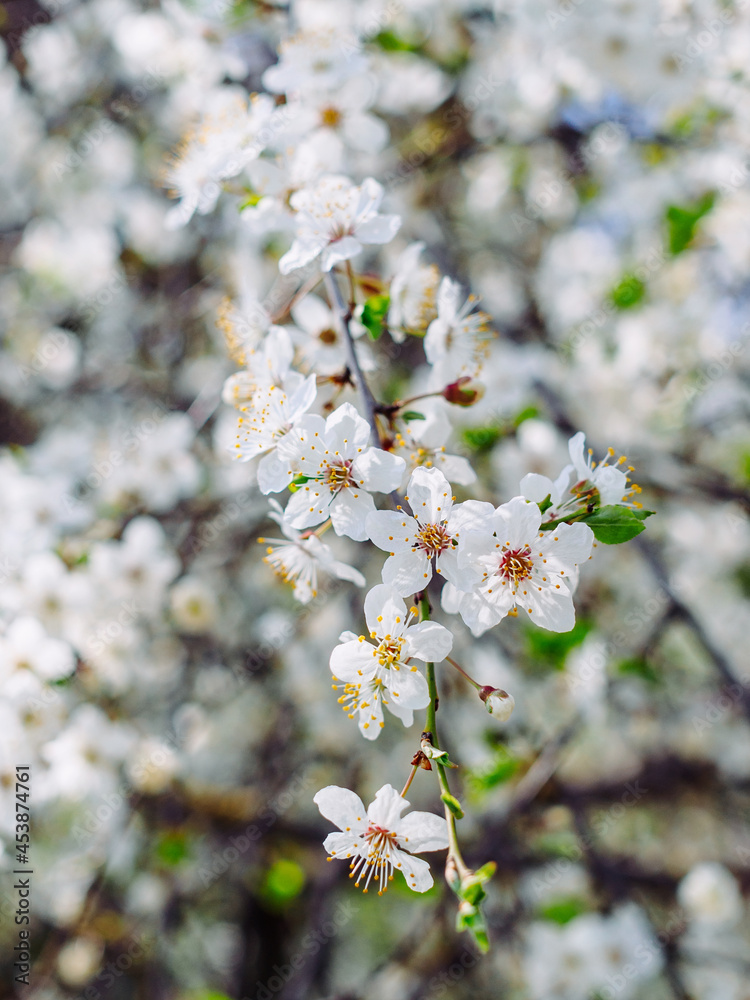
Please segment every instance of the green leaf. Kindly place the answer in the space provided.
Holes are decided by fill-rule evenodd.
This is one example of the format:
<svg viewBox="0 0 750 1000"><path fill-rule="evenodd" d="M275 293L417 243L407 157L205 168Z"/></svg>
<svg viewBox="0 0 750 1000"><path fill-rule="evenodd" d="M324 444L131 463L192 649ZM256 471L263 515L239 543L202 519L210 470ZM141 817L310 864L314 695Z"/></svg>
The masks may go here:
<svg viewBox="0 0 750 1000"><path fill-rule="evenodd" d="M462 439L468 448L476 452L482 452L489 451L497 442L501 435L501 429L496 426L488 426L486 427L468 428L463 430L462 435Z"/></svg>
<svg viewBox="0 0 750 1000"><path fill-rule="evenodd" d="M696 232L697 225L701 218L710 212L715 202L715 192L708 192L698 201L683 207L675 205L669 206L666 212L666 218L668 230L668 243L670 252L674 255L681 253L692 243Z"/></svg>
<svg viewBox="0 0 750 1000"><path fill-rule="evenodd" d="M361 317L361 321L368 331L370 336L373 340L377 340L382 335L384 324L390 305L390 296L386 295L374 295L367 299L364 304Z"/></svg>
<svg viewBox="0 0 750 1000"><path fill-rule="evenodd" d="M157 858L164 866L173 867L177 865L187 857L188 853L187 839L185 835L182 831L170 831L163 834L158 841L156 845L155 852Z"/></svg>
<svg viewBox="0 0 750 1000"><path fill-rule="evenodd" d="M571 649L581 644L591 630L591 625L585 618L578 618L572 630L566 633L555 633L530 626L526 631L525 642L527 656L534 666L562 670L567 656Z"/></svg>
<svg viewBox="0 0 750 1000"><path fill-rule="evenodd" d="M486 768L469 774L467 780L473 793L485 792L511 779L516 773L520 766L520 761L508 753L505 747L499 746L496 758Z"/></svg>
<svg viewBox="0 0 750 1000"><path fill-rule="evenodd" d="M615 307L620 310L624 310L632 308L638 304L643 298L645 293L645 283L632 274L625 274L617 286L610 293L610 298Z"/></svg>
<svg viewBox="0 0 750 1000"><path fill-rule="evenodd" d="M250 191L239 205L239 213L250 207L255 207L259 203L263 196L254 191Z"/></svg>
<svg viewBox="0 0 750 1000"><path fill-rule="evenodd" d="M658 685L661 679L660 676L649 662L645 659L638 657L633 657L622 660L618 663L617 668L618 673L628 676L636 676L653 685Z"/></svg>
<svg viewBox="0 0 750 1000"><path fill-rule="evenodd" d="M539 915L544 919L551 921L560 925L564 925L568 923L576 917L587 911L588 907L584 901L576 897L571 897L567 898L559 898L539 907Z"/></svg>
<svg viewBox="0 0 750 1000"><path fill-rule="evenodd" d="M630 540L645 530L644 517L653 512L635 512L630 508L618 505L606 505L583 520L591 527L597 540L605 544L619 544Z"/></svg>
<svg viewBox="0 0 750 1000"><path fill-rule="evenodd" d="M405 421L418 420L424 420L426 419L425 415L417 411L407 411L401 414L400 413L400 418Z"/></svg>
<svg viewBox="0 0 750 1000"><path fill-rule="evenodd" d="M265 873L260 892L265 901L275 908L284 906L296 898L303 889L306 879L304 871L298 863L290 859L279 859L270 866Z"/></svg>
<svg viewBox="0 0 750 1000"><path fill-rule="evenodd" d="M459 907L456 919L456 931L461 932L465 931L469 932L480 951L485 954L489 951L490 945L486 924L484 917L479 909L463 902Z"/></svg>
<svg viewBox="0 0 750 1000"><path fill-rule="evenodd" d="M444 791L441 795L441 799L454 816L459 819L463 818L464 814L460 802L454 796Z"/></svg>
<svg viewBox="0 0 750 1000"><path fill-rule="evenodd" d="M532 419L538 417L540 413L539 408L533 405L529 405L518 412L513 418L513 425L517 428L524 422L529 419Z"/></svg>
<svg viewBox="0 0 750 1000"><path fill-rule="evenodd" d="M379 45L382 50L392 52L397 51L414 52L418 52L420 47L398 36L392 31L386 29L378 33L373 40L375 44Z"/></svg>

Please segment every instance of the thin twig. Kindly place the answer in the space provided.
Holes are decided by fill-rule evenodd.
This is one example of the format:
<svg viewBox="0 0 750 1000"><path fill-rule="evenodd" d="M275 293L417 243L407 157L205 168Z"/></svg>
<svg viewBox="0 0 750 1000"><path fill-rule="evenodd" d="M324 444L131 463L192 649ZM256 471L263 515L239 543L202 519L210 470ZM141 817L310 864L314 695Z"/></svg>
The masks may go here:
<svg viewBox="0 0 750 1000"><path fill-rule="evenodd" d="M326 272L323 277L331 305L338 324L340 333L345 343L349 368L354 376L371 430L373 444L377 447L381 447L381 440L377 420L377 404L362 373L356 353L349 325L351 317L351 312L344 301L337 283L331 272Z"/></svg>

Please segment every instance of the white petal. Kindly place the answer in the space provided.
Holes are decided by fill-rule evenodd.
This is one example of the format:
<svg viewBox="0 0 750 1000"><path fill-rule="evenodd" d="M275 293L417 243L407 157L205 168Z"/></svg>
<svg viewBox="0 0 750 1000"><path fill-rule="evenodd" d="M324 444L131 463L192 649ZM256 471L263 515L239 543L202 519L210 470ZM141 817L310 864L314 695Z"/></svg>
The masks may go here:
<svg viewBox="0 0 750 1000"><path fill-rule="evenodd" d="M299 487L290 499L285 510L285 520L293 527L299 530L316 525L328 518L330 512L330 493L327 489L323 492L313 488L308 484Z"/></svg>
<svg viewBox="0 0 750 1000"><path fill-rule="evenodd" d="M413 857L405 852L393 848L392 854L396 862L396 866L404 875L407 885L414 891L421 893L427 891L433 884L433 880L428 863L422 859Z"/></svg>
<svg viewBox="0 0 750 1000"><path fill-rule="evenodd" d="M395 511L383 511L377 510L368 517L366 525L369 538L377 546L384 551L396 553L407 552L411 553L415 533L418 529L417 523L411 516Z"/></svg>
<svg viewBox="0 0 750 1000"><path fill-rule="evenodd" d="M403 798L391 784L386 784L377 791L374 801L368 807L367 814L370 822L386 830L393 832L399 823L401 815L405 809L409 806L409 802Z"/></svg>
<svg viewBox="0 0 750 1000"><path fill-rule="evenodd" d="M364 479L366 489L376 492L388 493L398 488L401 483L406 466L403 458L377 448L370 448L356 459L354 466L355 475Z"/></svg>
<svg viewBox="0 0 750 1000"><path fill-rule="evenodd" d="M325 839L323 843L324 849L331 855L341 859L345 859L357 855L363 840L353 832L332 832Z"/></svg>
<svg viewBox="0 0 750 1000"><path fill-rule="evenodd" d="M287 275L292 271L309 263L319 255L326 244L325 239L298 238L293 243L289 251L279 259L279 270L282 275Z"/></svg>
<svg viewBox="0 0 750 1000"><path fill-rule="evenodd" d="M426 554L420 551L407 551L397 553L386 560L382 570L382 578L384 583L394 588L396 592L402 596L408 596L424 589L432 578L432 566Z"/></svg>
<svg viewBox="0 0 750 1000"><path fill-rule="evenodd" d="M370 494L361 489L344 488L336 495L330 506L330 514L334 531L339 535L345 535L356 541L363 541L367 539L366 520L369 514L375 510L374 502Z"/></svg>
<svg viewBox="0 0 750 1000"><path fill-rule="evenodd" d="M453 504L451 487L444 475L439 469L418 467L412 474L409 483L407 497L415 517L423 524L428 523L437 523L447 519Z"/></svg>
<svg viewBox="0 0 750 1000"><path fill-rule="evenodd" d="M521 479L520 488L521 494L527 499L539 503L543 501L548 495L551 496L555 488L554 482L547 477L536 473L529 473Z"/></svg>
<svg viewBox="0 0 750 1000"><path fill-rule="evenodd" d="M321 255L321 270L328 271L337 263L350 259L360 253L362 249L362 245L359 240L351 236L346 236L327 246L323 251Z"/></svg>
<svg viewBox="0 0 750 1000"><path fill-rule="evenodd" d="M370 679L379 666L375 653L375 647L367 641L360 642L358 638L341 643L332 650L329 663L331 671L334 677L345 682L358 682Z"/></svg>
<svg viewBox="0 0 750 1000"><path fill-rule="evenodd" d="M538 507L535 503L527 502L525 498L518 496L497 508L498 537L501 544L508 542L512 548L521 547L527 544L533 544L538 533L541 520L541 514ZM504 537L499 537L502 532L506 533Z"/></svg>
<svg viewBox="0 0 750 1000"><path fill-rule="evenodd" d="M412 853L421 853L425 851L435 851L445 849L449 846L447 824L445 818L429 812L415 811L403 817L400 821L397 832L399 846Z"/></svg>
<svg viewBox="0 0 750 1000"><path fill-rule="evenodd" d="M388 634L394 636L401 635L404 630L407 612L405 603L399 595L390 587L383 583L372 588L366 595L364 605L364 613L369 632L381 637Z"/></svg>
<svg viewBox="0 0 750 1000"><path fill-rule="evenodd" d="M322 815L344 831L349 827L353 830L365 828L367 814L361 799L352 790L338 786L330 785L318 791L313 799Z"/></svg>
<svg viewBox="0 0 750 1000"><path fill-rule="evenodd" d="M263 456L258 464L257 473L258 485L261 491L265 495L282 491L287 487L292 478L289 473L289 463L285 460L281 460L275 450Z"/></svg>
<svg viewBox="0 0 750 1000"><path fill-rule="evenodd" d="M431 621L425 621L408 628L406 634L409 651L409 655L428 662L440 662L450 653L453 643L453 637L451 632L439 623Z"/></svg>
<svg viewBox="0 0 750 1000"><path fill-rule="evenodd" d="M408 665L394 665L386 673L386 683L391 694L388 700L389 706L394 705L412 710L425 708L429 703L429 691L426 679L419 671Z"/></svg>
<svg viewBox="0 0 750 1000"><path fill-rule="evenodd" d="M401 218L397 215L380 215L356 226L355 230L357 238L362 244L385 244L394 238L401 225Z"/></svg>

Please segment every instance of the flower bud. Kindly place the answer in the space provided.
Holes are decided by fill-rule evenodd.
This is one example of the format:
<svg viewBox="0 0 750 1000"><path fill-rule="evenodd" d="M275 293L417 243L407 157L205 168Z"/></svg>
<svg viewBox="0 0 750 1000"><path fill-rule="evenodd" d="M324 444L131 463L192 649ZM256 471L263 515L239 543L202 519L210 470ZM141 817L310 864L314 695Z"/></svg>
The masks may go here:
<svg viewBox="0 0 750 1000"><path fill-rule="evenodd" d="M485 686L478 691L479 697L483 701L488 712L503 722L508 720L512 714L515 703L513 696L501 689L496 689L489 686Z"/></svg>
<svg viewBox="0 0 750 1000"><path fill-rule="evenodd" d="M484 394L485 388L483 384L476 381L469 376L463 376L456 381L446 386L443 390L442 395L449 402L454 404L468 407L477 402Z"/></svg>

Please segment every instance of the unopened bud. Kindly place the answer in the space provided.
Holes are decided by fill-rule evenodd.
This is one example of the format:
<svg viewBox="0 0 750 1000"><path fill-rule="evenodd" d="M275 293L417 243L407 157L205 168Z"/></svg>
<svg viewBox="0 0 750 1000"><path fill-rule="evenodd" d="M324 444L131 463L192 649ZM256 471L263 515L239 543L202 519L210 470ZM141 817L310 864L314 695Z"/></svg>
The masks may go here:
<svg viewBox="0 0 750 1000"><path fill-rule="evenodd" d="M454 892L458 893L461 885L461 879L457 865L453 855L449 853L446 863L445 870L445 878L448 885Z"/></svg>
<svg viewBox="0 0 750 1000"><path fill-rule="evenodd" d="M483 397L485 389L484 385L469 376L463 376L456 381L446 386L443 390L442 395L449 402L457 405L466 406L471 406Z"/></svg>
<svg viewBox="0 0 750 1000"><path fill-rule="evenodd" d="M515 703L513 696L501 689L496 689L489 686L485 686L480 689L478 693L480 698L484 703L487 711L500 721L507 721L510 717L513 711Z"/></svg>

